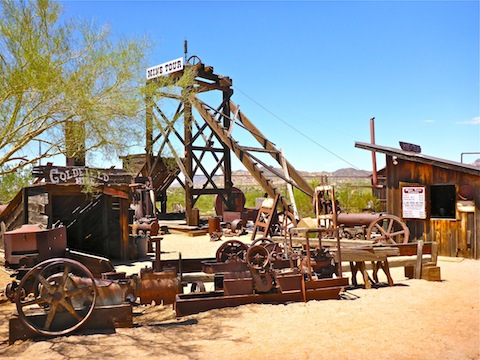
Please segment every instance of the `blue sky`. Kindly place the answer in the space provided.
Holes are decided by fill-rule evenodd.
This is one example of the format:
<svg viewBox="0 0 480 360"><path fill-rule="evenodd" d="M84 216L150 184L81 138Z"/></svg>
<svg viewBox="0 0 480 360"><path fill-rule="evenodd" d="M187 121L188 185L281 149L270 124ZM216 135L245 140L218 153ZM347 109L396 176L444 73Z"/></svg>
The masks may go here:
<svg viewBox="0 0 480 360"><path fill-rule="evenodd" d="M460 162L461 152L480 152L479 35L479 1L473 1L240 1L174 1L62 1L67 16L80 16L110 25L114 34L132 37L149 36L154 49L149 67L183 56L183 42L187 38L189 55L198 55L205 64L213 66L216 73L233 78L234 94L232 99L265 135L283 151L287 159L299 170L328 171L349 167L371 170L371 153L354 147L355 141L370 142L369 118L375 117L375 135L377 144L399 148L399 140L421 145L423 154ZM472 163L479 155L466 155L463 161ZM378 155L378 167L384 166L384 155Z"/></svg>

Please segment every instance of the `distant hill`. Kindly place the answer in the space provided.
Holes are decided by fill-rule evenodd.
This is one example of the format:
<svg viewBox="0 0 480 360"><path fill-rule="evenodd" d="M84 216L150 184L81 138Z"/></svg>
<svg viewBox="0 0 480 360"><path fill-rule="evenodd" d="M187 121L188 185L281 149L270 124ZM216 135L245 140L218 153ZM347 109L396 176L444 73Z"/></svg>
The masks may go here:
<svg viewBox="0 0 480 360"><path fill-rule="evenodd" d="M310 181L314 179L319 179L323 177L334 178L341 178L345 179L352 178L367 178L371 175L371 171L361 170L350 168L344 168L331 172L323 171L317 172L299 171L302 176L306 181ZM234 185L240 186L257 185L255 180L247 170L234 170L232 173L232 181ZM274 175L267 169L263 167L264 174L274 183L281 183L283 180ZM202 175L198 175L193 179L196 186L202 185L206 182L206 177ZM223 186L223 177L216 176L215 179L216 186ZM283 174L283 169L279 168L275 168L274 170ZM171 185L175 187L181 186L176 181Z"/></svg>
<svg viewBox="0 0 480 360"><path fill-rule="evenodd" d="M360 178L366 178L370 176L371 172L369 171L350 168L343 168L345 169L340 169L333 172L327 172L325 171L317 172L299 171L302 176L308 181L312 179L324 177L337 178ZM232 172L232 180L235 185L255 185L256 183L253 177L245 170L236 170ZM263 168L264 174L274 183L279 183L284 181L273 174L267 169ZM280 168L273 169L278 172L283 174L283 170Z"/></svg>
<svg viewBox="0 0 480 360"><path fill-rule="evenodd" d="M338 177L366 177L371 176L372 172L371 171L361 170L350 168L345 168L334 171L331 176Z"/></svg>

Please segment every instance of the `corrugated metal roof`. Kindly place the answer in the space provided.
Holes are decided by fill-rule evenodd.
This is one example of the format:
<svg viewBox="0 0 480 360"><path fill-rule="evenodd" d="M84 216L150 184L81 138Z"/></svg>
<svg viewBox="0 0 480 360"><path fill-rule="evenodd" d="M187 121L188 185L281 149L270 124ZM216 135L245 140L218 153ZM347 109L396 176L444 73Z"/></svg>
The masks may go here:
<svg viewBox="0 0 480 360"><path fill-rule="evenodd" d="M480 177L480 168L473 165L466 164L449 160L442 159L426 155L421 153L417 153L400 149L368 143L359 142L355 142L355 147L387 154L385 155L395 156L400 159L421 163L433 165L438 167L462 172L475 175Z"/></svg>

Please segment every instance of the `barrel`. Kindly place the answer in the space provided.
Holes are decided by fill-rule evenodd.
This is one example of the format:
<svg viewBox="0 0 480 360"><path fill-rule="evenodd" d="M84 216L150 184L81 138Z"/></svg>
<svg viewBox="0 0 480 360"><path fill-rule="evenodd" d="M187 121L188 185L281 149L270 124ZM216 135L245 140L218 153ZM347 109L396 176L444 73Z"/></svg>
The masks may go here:
<svg viewBox="0 0 480 360"><path fill-rule="evenodd" d="M214 232L219 232L220 230L220 217L210 217L208 220L208 231L210 234Z"/></svg>
<svg viewBox="0 0 480 360"><path fill-rule="evenodd" d="M146 257L147 255L148 243L148 239L146 236L142 235L136 237L137 248L138 258L141 259Z"/></svg>

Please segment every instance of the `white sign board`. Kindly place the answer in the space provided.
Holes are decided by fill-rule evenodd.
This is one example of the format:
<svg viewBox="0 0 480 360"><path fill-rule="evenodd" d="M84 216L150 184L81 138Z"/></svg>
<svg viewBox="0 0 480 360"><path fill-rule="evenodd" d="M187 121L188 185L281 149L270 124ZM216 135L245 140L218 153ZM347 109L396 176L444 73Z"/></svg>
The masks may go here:
<svg viewBox="0 0 480 360"><path fill-rule="evenodd" d="M160 76L167 75L167 74L183 70L184 67L183 58L177 58L179 59L172 60L165 63L161 64L151 67L146 70L146 76L147 80L153 79Z"/></svg>
<svg viewBox="0 0 480 360"><path fill-rule="evenodd" d="M426 219L426 204L425 187L402 187L402 218L421 219Z"/></svg>
<svg viewBox="0 0 480 360"><path fill-rule="evenodd" d="M77 184L84 184L87 182L93 184L100 183L107 183L109 180L109 175L104 171L96 169L92 169L84 167L77 167L75 168L67 168L63 169L59 168L51 168L49 176L50 182L56 184L61 183L65 183L74 182Z"/></svg>

